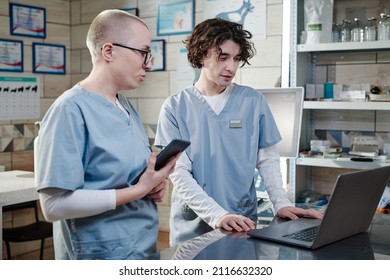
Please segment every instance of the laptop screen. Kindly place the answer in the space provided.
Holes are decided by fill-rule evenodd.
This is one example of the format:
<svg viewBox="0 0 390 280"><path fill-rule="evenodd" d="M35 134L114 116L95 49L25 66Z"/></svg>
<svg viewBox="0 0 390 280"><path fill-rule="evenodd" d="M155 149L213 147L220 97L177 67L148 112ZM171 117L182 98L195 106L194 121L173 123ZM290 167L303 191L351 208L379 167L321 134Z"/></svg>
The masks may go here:
<svg viewBox="0 0 390 280"><path fill-rule="evenodd" d="M263 93L272 112L283 140L277 144L281 157L294 158L298 157L301 128L302 114L304 91L302 87L297 87L295 88L280 88L258 89L258 91Z"/></svg>

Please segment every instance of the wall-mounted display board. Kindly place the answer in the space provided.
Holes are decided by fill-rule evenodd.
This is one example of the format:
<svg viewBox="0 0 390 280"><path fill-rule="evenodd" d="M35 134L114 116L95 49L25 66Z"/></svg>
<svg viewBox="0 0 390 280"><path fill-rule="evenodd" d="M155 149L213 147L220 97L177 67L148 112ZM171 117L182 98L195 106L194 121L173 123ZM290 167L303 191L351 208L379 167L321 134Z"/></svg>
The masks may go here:
<svg viewBox="0 0 390 280"><path fill-rule="evenodd" d="M66 66L66 59L65 46L61 45L48 44L38 43L33 43L33 73L52 74L65 74Z"/></svg>
<svg viewBox="0 0 390 280"><path fill-rule="evenodd" d="M10 17L10 31L11 35L23 36L43 38L46 38L46 10L45 8L29 6L20 4L10 3L9 9Z"/></svg>
<svg viewBox="0 0 390 280"><path fill-rule="evenodd" d="M171 35L184 34L192 32L194 25L194 0L181 0L172 2L164 3L157 3L157 35L160 36Z"/></svg>
<svg viewBox="0 0 390 280"><path fill-rule="evenodd" d="M0 39L0 71L23 72L23 42L18 40L12 40Z"/></svg>
<svg viewBox="0 0 390 280"><path fill-rule="evenodd" d="M159 40L152 40L151 43L152 63L153 64L151 69L149 70L152 71L164 71L165 69L165 40L161 39Z"/></svg>
<svg viewBox="0 0 390 280"><path fill-rule="evenodd" d="M266 19L267 15L266 11L267 7L266 4L266 0L228 0L230 1L222 0L204 0L204 19L214 18L215 17L220 18L241 24L244 28L252 33L254 39L266 39Z"/></svg>
<svg viewBox="0 0 390 280"><path fill-rule="evenodd" d="M38 77L14 77L0 76L0 120L32 119L40 119L40 94L38 81Z"/></svg>

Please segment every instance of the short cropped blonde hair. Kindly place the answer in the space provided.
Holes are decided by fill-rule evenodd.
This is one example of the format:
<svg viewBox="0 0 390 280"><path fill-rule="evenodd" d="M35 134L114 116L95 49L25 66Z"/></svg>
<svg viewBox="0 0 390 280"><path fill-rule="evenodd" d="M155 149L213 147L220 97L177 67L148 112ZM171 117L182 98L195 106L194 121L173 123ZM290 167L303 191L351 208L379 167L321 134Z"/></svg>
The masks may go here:
<svg viewBox="0 0 390 280"><path fill-rule="evenodd" d="M131 24L131 22L137 21L148 27L144 21L138 17L125 11L117 9L110 9L102 12L95 17L90 26L87 35L86 39L86 43L91 55L92 63L93 63L99 58L101 49L104 44L108 42L115 43L126 43L124 40L129 38L129 33L131 36L131 27L130 29L124 24Z"/></svg>

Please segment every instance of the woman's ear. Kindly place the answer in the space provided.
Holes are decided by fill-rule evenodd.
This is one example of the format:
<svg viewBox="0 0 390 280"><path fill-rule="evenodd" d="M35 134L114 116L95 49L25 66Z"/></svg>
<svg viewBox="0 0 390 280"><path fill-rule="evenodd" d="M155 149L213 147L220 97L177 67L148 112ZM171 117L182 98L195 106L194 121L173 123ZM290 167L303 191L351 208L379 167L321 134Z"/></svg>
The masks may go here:
<svg viewBox="0 0 390 280"><path fill-rule="evenodd" d="M113 59L113 45L111 43L107 43L103 45L101 49L101 55L103 59L109 62L111 62Z"/></svg>

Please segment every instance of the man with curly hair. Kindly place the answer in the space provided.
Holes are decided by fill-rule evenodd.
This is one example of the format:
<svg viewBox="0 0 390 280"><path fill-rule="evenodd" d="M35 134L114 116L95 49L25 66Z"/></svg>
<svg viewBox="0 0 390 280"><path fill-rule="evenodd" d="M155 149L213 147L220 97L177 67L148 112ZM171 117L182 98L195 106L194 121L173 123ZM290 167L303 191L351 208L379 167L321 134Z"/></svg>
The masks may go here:
<svg viewBox="0 0 390 280"><path fill-rule="evenodd" d="M321 214L314 211L295 208L288 198L283 186L280 164L280 154L275 146L281 139L276 123L263 95L254 89L247 86L239 85L233 82L237 69L247 64L255 54L251 33L243 29L242 25L214 17L199 24L184 42L188 51L188 59L192 66L200 69L200 77L193 85L168 98L163 105L160 113L155 144L164 146L174 138L181 138L191 141L191 145L177 162L175 170L170 177L174 185L172 200L170 222L170 245L187 240L216 228L221 228L228 231L249 231L255 228L257 217L257 201L254 178L255 167L259 170L270 198L278 215L286 218L295 219L301 216L310 216L321 219Z"/></svg>

